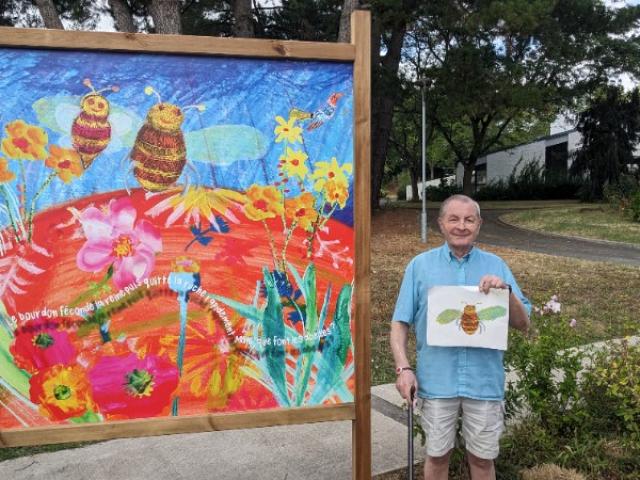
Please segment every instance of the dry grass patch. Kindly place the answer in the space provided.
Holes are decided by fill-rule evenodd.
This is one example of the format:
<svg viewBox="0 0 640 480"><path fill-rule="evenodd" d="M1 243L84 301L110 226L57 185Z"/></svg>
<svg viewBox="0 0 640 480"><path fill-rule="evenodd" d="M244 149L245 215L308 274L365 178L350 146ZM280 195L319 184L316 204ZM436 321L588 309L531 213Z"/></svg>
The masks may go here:
<svg viewBox="0 0 640 480"><path fill-rule="evenodd" d="M546 464L522 470L522 480L586 480L586 477L585 477L574 469L565 469L553 464Z"/></svg>

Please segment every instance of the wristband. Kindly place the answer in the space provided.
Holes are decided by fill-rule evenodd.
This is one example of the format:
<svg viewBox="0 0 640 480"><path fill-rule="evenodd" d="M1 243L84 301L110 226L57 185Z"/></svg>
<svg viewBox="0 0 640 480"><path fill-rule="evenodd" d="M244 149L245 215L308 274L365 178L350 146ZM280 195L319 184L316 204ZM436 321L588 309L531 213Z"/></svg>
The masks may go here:
<svg viewBox="0 0 640 480"><path fill-rule="evenodd" d="M413 372L413 368L409 366L404 366L406 367L397 367L396 370L396 374L398 375L402 373L404 371L408 370Z"/></svg>

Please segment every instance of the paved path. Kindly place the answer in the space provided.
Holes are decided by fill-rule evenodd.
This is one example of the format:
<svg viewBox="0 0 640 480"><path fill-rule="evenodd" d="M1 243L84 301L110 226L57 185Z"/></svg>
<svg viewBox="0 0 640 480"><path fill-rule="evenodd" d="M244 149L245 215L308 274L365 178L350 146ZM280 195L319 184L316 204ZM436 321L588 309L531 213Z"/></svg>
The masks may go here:
<svg viewBox="0 0 640 480"><path fill-rule="evenodd" d="M487 244L553 255L577 258L586 260L612 262L635 266L640 266L640 248L633 245L609 242L594 241L549 235L511 226L499 220L500 216L507 214L510 210L497 210L485 209L482 214L484 222L479 236L478 241ZM428 219L434 219L438 216L436 210L429 210Z"/></svg>

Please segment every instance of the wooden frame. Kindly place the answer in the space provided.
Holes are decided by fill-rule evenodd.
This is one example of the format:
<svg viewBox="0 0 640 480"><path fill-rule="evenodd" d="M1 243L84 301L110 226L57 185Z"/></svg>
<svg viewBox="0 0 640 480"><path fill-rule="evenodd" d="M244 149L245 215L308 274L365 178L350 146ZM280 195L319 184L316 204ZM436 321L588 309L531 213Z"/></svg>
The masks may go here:
<svg viewBox="0 0 640 480"><path fill-rule="evenodd" d="M33 428L26 431L0 431L0 447L39 444L45 436L47 443L59 443L77 440L101 440L126 436L139 436L245 428L341 420L353 420L353 478L362 479L371 478L370 352L369 266L370 212L370 13L365 11L357 11L352 14L352 31L351 44L330 44L326 43L182 36L83 32L0 28L0 46L75 49L82 44L82 49L156 53L178 53L185 54L353 62L354 74L354 131L355 193L354 216L355 238L355 290L353 303L355 314L355 402L331 406L282 409L253 412L114 422L97 425L68 425L43 428Z"/></svg>

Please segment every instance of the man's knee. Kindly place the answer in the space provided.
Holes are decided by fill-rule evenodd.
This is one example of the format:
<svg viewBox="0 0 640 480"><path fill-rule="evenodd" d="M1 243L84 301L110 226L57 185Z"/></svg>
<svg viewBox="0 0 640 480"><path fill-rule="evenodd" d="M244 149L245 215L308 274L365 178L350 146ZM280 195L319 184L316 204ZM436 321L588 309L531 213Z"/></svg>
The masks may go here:
<svg viewBox="0 0 640 480"><path fill-rule="evenodd" d="M493 466L493 459L488 459L480 458L468 451L467 452L468 460L471 466L481 470L490 470Z"/></svg>
<svg viewBox="0 0 640 480"><path fill-rule="evenodd" d="M434 466L439 467L447 466L449 464L449 460L451 455L451 450L448 451L448 452L443 455L439 456L432 456L428 455L426 460Z"/></svg>

